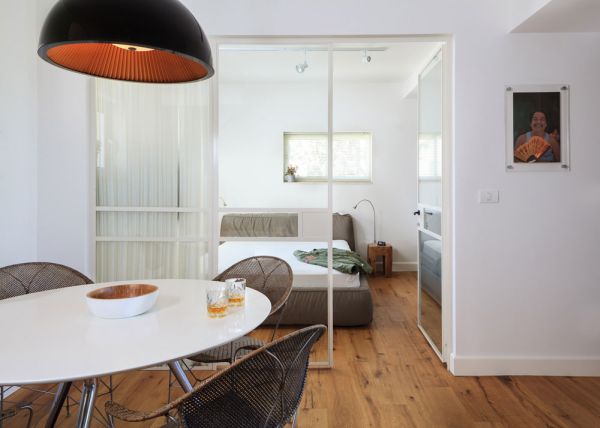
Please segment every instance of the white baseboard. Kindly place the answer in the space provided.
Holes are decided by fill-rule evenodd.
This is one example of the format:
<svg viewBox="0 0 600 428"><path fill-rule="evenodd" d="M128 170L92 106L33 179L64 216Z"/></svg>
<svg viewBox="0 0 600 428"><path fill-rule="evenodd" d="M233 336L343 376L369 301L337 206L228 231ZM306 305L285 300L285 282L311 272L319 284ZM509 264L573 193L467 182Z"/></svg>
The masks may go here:
<svg viewBox="0 0 600 428"><path fill-rule="evenodd" d="M395 272L416 271L417 271L417 262L393 262L392 265L392 271Z"/></svg>
<svg viewBox="0 0 600 428"><path fill-rule="evenodd" d="M514 357L460 356L450 355L449 370L456 376L490 376L513 375L558 376L600 376L600 358L590 357Z"/></svg>

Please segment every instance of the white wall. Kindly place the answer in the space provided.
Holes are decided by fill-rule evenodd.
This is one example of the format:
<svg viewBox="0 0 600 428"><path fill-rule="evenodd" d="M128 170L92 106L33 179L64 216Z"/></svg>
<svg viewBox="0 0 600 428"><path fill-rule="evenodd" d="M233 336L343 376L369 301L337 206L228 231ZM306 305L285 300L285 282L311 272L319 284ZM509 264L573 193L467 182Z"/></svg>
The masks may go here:
<svg viewBox="0 0 600 428"><path fill-rule="evenodd" d="M509 15L508 30L511 31L525 22L533 15L547 5L552 0L509 0L508 4L509 6Z"/></svg>
<svg viewBox="0 0 600 428"><path fill-rule="evenodd" d="M322 183L283 183L283 150L282 137L284 131L327 131L327 82L312 83L282 83L276 84L254 83L229 83L220 85L219 104L219 194L227 203L229 207L261 207L271 208L278 207L327 208L327 185Z"/></svg>
<svg viewBox="0 0 600 428"><path fill-rule="evenodd" d="M90 109L91 105L90 78L80 74L67 72L49 64L36 56L38 93L37 106L38 128L38 195L37 240L38 260L62 263L74 268L87 275L93 276L90 256L91 224L92 218L90 208L95 200L90 175L90 150L94 150L95 143L92 139L93 125ZM53 0L39 0L38 5L38 13L36 41L43 22L52 5L57 3Z"/></svg>
<svg viewBox="0 0 600 428"><path fill-rule="evenodd" d="M284 132L327 132L327 85L320 82L298 83L224 83L220 84L219 193L230 207L327 207L327 185L322 183L283 183L283 144L282 137ZM370 132L373 138L372 183L335 183L333 190L333 207L335 211L348 212L354 217L358 252L366 257L366 245L373 240L373 218L370 206L361 206L355 211L351 208L362 198L370 198L376 207L378 240L385 240L394 246L395 270L415 269L417 255L413 212L416 206L416 148L417 114L416 98L403 99L400 95L402 86L388 83L358 83L336 82L334 86L334 132Z"/></svg>
<svg viewBox="0 0 600 428"><path fill-rule="evenodd" d="M0 266L35 260L37 252L36 243L37 183L36 114L36 67L37 33L35 4L30 2L16 2L2 1L0 8L0 49L3 59L0 71Z"/></svg>
<svg viewBox="0 0 600 428"><path fill-rule="evenodd" d="M458 374L515 373L600 374L600 271L597 267L600 207L600 168L600 145L597 140L597 101L600 97L600 58L595 53L600 43L600 34L506 35L507 3L494 0L421 1L415 2L342 0L290 2L225 0L220 2L201 0L188 3L209 35L230 35L454 34L454 82L455 254L455 339L451 367ZM572 171L563 173L506 173L504 167L504 84L531 83L567 83L571 85ZM89 96L74 74L58 70L50 81L47 67L40 70L40 83L70 91L71 104L44 98L40 114L50 114L57 118L72 117ZM64 241L45 243L54 246L55 254L78 265L88 242L75 214L63 217L56 215L46 225L69 233ZM79 170L53 177L48 170L38 180L52 180L54 187L44 190L53 194L64 193L64 186L72 190L62 197L79 213L88 196L83 185L75 188L71 181L85 182L87 171ZM65 154L61 161L87 162L83 152L70 150L78 136L65 141L46 124L37 131L50 136L45 143ZM500 204L478 205L477 189L500 189ZM71 124L73 136L85 135L89 123L76 121ZM16 178L9 184L16 187L22 183ZM31 206L27 206L19 212L26 216ZM8 21L2 13L2 25ZM27 74L27 66L19 71Z"/></svg>
<svg viewBox="0 0 600 428"><path fill-rule="evenodd" d="M67 80L63 80L65 71L41 61L38 64L38 80L39 90L38 109L39 127L38 150L38 255L39 260L56 262L68 265L87 275L92 275L89 257L91 217L90 206L95 197L90 182L90 150L94 150L94 143L91 138L91 128L94 124L91 119L89 79L73 73Z"/></svg>
<svg viewBox="0 0 600 428"><path fill-rule="evenodd" d="M536 33L595 32L600 31L600 2L595 0L510 0L513 22L509 28L512 32L521 33Z"/></svg>
<svg viewBox="0 0 600 428"><path fill-rule="evenodd" d="M366 257L366 244L373 241L372 212L370 206L363 204L355 210L351 208L362 198L369 198L375 206L377 223L377 240L384 240L393 246L394 270L415 270L417 257L416 232L415 219L412 213L416 210L417 192L417 135L418 117L416 97L408 98L401 98L402 86L393 84L334 84L334 131L353 130L364 130L372 132L373 143L372 152L372 184L347 184L341 183L333 186L333 210L348 212L356 219L355 228L357 243L357 251Z"/></svg>
<svg viewBox="0 0 600 428"><path fill-rule="evenodd" d="M596 78L600 69L600 57L586 54L598 48L600 34L588 35L491 35L485 38L487 49L497 54L486 56L484 63L472 58L470 70L465 70L457 64L456 101L456 261L456 347L458 372L600 374L600 272L597 268L596 242L600 236L600 228L597 221L600 215L600 171L595 164L600 155L600 146L596 140L597 100L600 95L600 86ZM503 85L532 82L547 83L567 83L571 85L571 171L560 173L506 173L503 168L504 132L502 119L491 122L489 118L503 118L504 104ZM478 205L475 192L482 188L500 189L500 203L496 205ZM561 58L553 67L545 67L531 60L540 55L541 49L548 58ZM474 53L480 46L480 41L465 40L456 46Z"/></svg>

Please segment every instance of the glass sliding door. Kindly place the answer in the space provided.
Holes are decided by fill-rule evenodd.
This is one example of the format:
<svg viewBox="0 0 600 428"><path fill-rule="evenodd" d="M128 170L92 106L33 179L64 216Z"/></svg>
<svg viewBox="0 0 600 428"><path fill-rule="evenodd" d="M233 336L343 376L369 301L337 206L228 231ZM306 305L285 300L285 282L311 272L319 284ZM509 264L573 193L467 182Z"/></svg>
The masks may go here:
<svg viewBox="0 0 600 428"><path fill-rule="evenodd" d="M419 75L418 95L419 105L418 164L418 212L419 216L418 237L419 260L418 265L418 283L419 289L418 306L418 325L440 358L444 360L443 315L444 300L442 289L442 154L443 117L442 113L443 87L442 50L438 53Z"/></svg>
<svg viewBox="0 0 600 428"><path fill-rule="evenodd" d="M327 44L278 44L266 43L219 43L218 48L218 137L217 141L218 169L218 223L215 229L218 260L214 267L216 273L245 258L255 256L274 256L285 260L294 270L294 283L277 336L297 329L299 324L327 323L331 277L327 263L331 241L330 175L329 102L329 52ZM331 329L315 347L310 364L327 367L332 363ZM311 259L314 249L317 259L325 261L325 267L304 262ZM272 330L271 326L260 329L256 334L268 337Z"/></svg>
<svg viewBox="0 0 600 428"><path fill-rule="evenodd" d="M211 199L209 182L211 163L210 101L208 82L183 85L159 85L139 84L95 79L96 113L96 281L105 281L150 278L207 278L211 264L209 252L210 212Z"/></svg>

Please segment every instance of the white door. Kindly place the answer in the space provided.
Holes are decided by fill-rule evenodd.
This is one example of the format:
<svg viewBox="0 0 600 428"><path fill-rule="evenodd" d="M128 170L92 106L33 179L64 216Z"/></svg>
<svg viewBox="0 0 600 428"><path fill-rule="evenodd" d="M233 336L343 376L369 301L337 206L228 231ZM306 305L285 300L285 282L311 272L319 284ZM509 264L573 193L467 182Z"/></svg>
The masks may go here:
<svg viewBox="0 0 600 428"><path fill-rule="evenodd" d="M419 106L418 149L418 208L415 213L418 217L418 326L440 358L444 360L443 353L444 334L442 326L442 313L444 306L442 288L442 229L441 225L442 215L442 151L443 107L442 99L443 87L442 52L441 49L419 75L418 96Z"/></svg>

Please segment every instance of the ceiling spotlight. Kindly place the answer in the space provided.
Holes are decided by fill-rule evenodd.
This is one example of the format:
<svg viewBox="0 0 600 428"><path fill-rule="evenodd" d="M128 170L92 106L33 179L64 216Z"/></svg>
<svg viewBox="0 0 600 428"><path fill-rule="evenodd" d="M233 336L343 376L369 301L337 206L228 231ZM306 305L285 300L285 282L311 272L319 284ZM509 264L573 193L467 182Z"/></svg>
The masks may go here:
<svg viewBox="0 0 600 428"><path fill-rule="evenodd" d="M307 63L306 50L305 48L304 53L304 62L296 65L296 70L298 73L302 73L309 67Z"/></svg>
<svg viewBox="0 0 600 428"><path fill-rule="evenodd" d="M372 58L370 57L372 56L367 55L367 50L365 49L364 48L363 53L362 62L365 63L370 63Z"/></svg>
<svg viewBox="0 0 600 428"><path fill-rule="evenodd" d="M296 65L296 70L298 73L302 73L308 68L308 64L305 62Z"/></svg>

